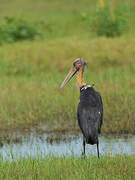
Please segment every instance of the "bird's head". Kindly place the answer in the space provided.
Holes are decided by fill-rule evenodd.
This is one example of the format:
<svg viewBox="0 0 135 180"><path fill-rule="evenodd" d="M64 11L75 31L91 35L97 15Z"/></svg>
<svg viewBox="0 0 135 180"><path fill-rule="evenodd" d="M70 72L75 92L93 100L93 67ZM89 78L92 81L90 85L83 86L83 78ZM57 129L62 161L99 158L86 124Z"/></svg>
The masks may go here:
<svg viewBox="0 0 135 180"><path fill-rule="evenodd" d="M80 80L79 79L78 82L80 81L81 84L82 83L84 82L81 82L82 80L82 73L83 73L86 66L87 65L84 59L83 58L79 58L74 61L72 66L69 72L66 77L62 83L60 87L62 88L76 73L80 71L80 75L79 76Z"/></svg>

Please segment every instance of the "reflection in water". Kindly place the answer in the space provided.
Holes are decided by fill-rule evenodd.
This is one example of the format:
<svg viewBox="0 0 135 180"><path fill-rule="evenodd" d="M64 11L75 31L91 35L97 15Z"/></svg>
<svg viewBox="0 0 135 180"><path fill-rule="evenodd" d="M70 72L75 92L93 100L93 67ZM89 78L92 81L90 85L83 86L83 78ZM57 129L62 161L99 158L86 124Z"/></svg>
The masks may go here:
<svg viewBox="0 0 135 180"><path fill-rule="evenodd" d="M22 157L38 157L38 155L42 156L43 157L47 155L53 155L57 156L66 155L70 156L73 154L76 156L81 156L82 150L82 138L80 137L73 138L71 136L68 142L68 140L64 141L61 141L58 143L55 142L50 144L46 142L47 135L43 135L42 138L38 136L34 135L30 135L29 137L23 139L22 143L14 144L7 145L7 144L0 148L0 156L4 159L14 159ZM109 138L101 137L99 138L100 142L100 154L103 155L112 154L110 155L120 154L120 153L129 155L130 154L135 154L135 136L131 136L133 137L126 139L123 137L117 138L113 138L107 139ZM86 155L89 156L92 154L97 156L96 147L96 145L90 146L92 145L86 145Z"/></svg>

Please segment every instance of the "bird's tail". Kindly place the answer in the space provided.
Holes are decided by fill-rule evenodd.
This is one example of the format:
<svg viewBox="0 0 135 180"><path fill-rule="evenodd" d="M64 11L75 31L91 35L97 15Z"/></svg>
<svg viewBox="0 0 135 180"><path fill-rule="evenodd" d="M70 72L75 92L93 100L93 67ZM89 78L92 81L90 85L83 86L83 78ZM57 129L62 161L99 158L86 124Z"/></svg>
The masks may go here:
<svg viewBox="0 0 135 180"><path fill-rule="evenodd" d="M86 141L87 144L91 144L91 145L99 143L98 142L98 130L96 129L89 129L87 133L85 133L85 137Z"/></svg>
<svg viewBox="0 0 135 180"><path fill-rule="evenodd" d="M97 144L98 142L98 137L99 136L95 137L90 136L86 138L86 143L89 144L94 145L92 144Z"/></svg>

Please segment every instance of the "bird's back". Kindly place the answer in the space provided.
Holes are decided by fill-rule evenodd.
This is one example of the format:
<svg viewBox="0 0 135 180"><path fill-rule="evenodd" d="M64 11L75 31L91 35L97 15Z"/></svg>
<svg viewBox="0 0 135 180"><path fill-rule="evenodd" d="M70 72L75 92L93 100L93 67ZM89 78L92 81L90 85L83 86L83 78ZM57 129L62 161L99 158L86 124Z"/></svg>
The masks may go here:
<svg viewBox="0 0 135 180"><path fill-rule="evenodd" d="M87 86L87 87L80 90L80 101L78 105L78 121L80 128L81 129L85 139L86 139L86 143L91 144L96 144L98 141L98 133L100 133L102 123L103 115L103 109L102 100L100 95L93 87L89 86Z"/></svg>

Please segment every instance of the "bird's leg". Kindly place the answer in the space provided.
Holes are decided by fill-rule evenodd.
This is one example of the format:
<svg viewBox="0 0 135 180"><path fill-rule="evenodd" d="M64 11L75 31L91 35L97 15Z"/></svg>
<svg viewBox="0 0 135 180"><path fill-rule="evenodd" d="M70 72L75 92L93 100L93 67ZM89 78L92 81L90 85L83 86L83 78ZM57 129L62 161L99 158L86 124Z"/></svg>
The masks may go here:
<svg viewBox="0 0 135 180"><path fill-rule="evenodd" d="M98 158L100 158L99 153L99 142L97 142L97 150Z"/></svg>
<svg viewBox="0 0 135 180"><path fill-rule="evenodd" d="M83 151L82 155L86 156L85 155L85 138L83 136Z"/></svg>

